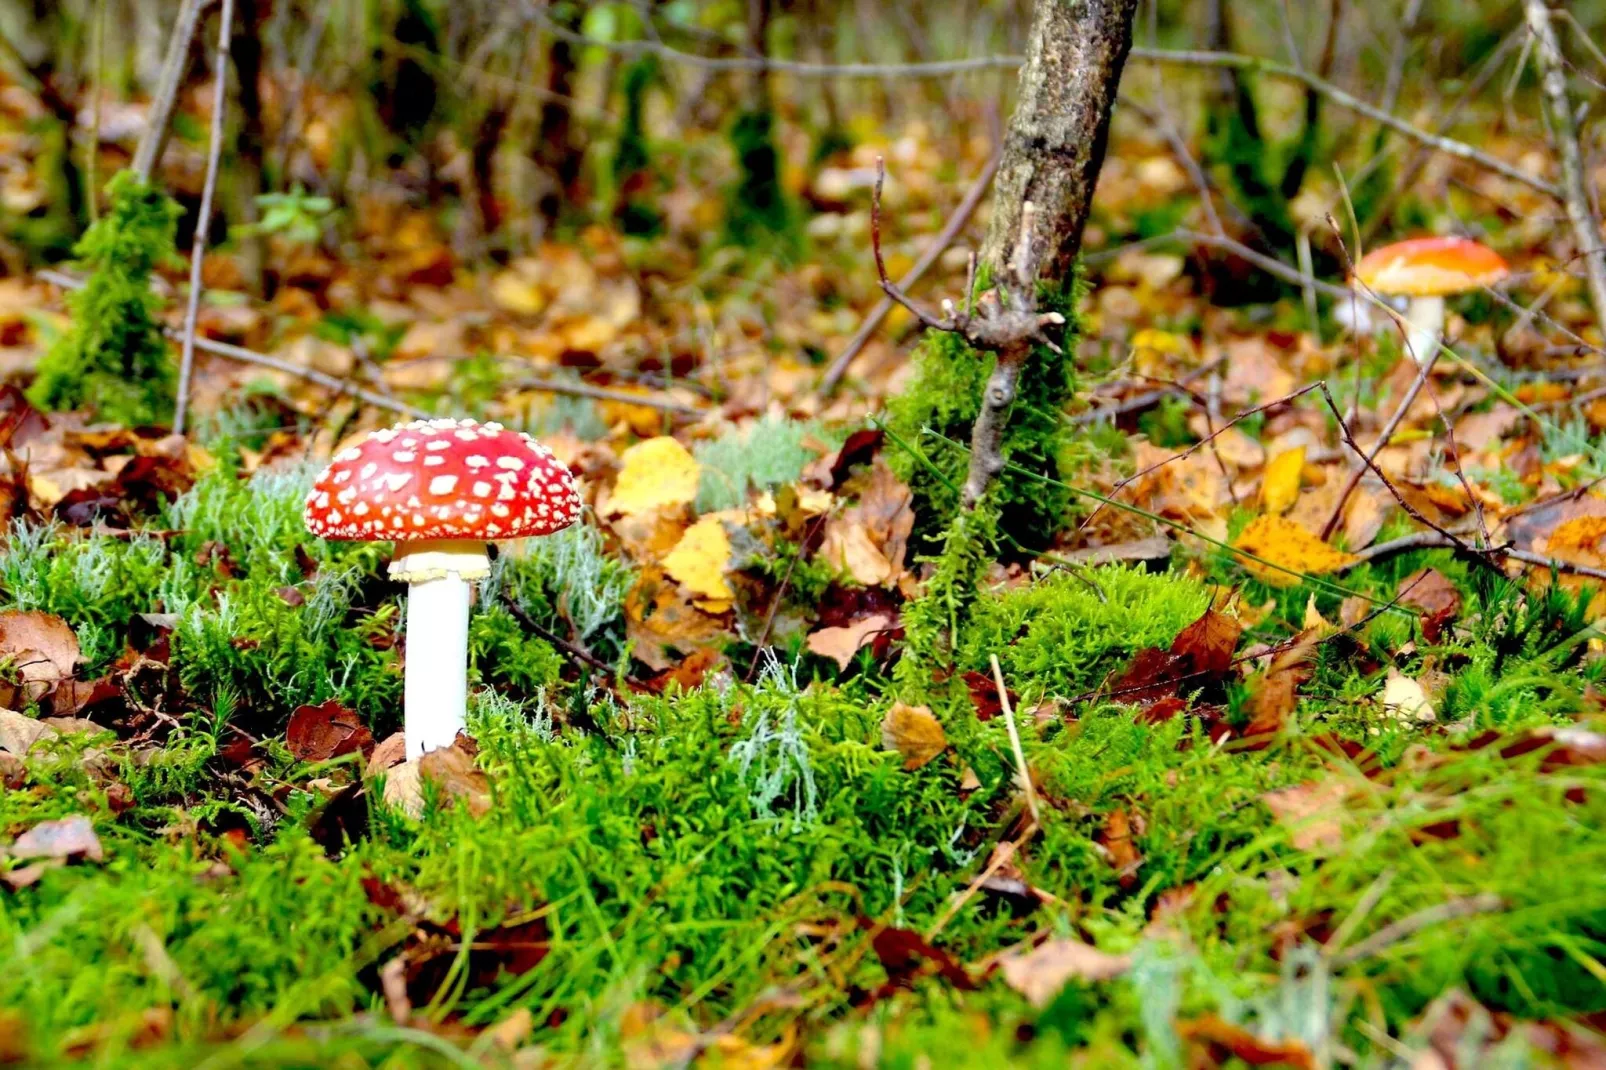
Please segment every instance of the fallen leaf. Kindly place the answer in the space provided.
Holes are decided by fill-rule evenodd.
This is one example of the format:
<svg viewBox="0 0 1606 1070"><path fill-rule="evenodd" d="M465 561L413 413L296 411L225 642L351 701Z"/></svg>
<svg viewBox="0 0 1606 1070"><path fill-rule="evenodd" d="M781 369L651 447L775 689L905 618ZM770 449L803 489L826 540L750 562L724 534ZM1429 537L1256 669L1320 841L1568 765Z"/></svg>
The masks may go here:
<svg viewBox="0 0 1606 1070"><path fill-rule="evenodd" d="M964 968L946 952L930 944L913 930L896 927L877 927L869 918L859 918L860 927L872 931L872 947L891 984L907 988L927 967L961 990L974 990L976 985Z"/></svg>
<svg viewBox="0 0 1606 1070"><path fill-rule="evenodd" d="M400 764L405 760L405 732L395 732L374 746L364 772L364 779L370 779L378 773Z"/></svg>
<svg viewBox="0 0 1606 1070"><path fill-rule="evenodd" d="M827 523L819 557L863 586L870 587L879 586L894 578L894 565L876 544L865 521L856 517L843 514L831 518Z"/></svg>
<svg viewBox="0 0 1606 1070"><path fill-rule="evenodd" d="M720 619L705 612L694 604L691 596L677 584L669 581L660 568L642 569L635 584L625 597L626 634L632 644L632 655L657 672L673 668L681 660L670 653L671 648L683 655L716 642L726 633Z"/></svg>
<svg viewBox="0 0 1606 1070"><path fill-rule="evenodd" d="M688 450L673 437L661 436L640 442L626 450L621 456L622 467L607 505L608 513L633 516L668 507L687 506L696 499L701 467Z"/></svg>
<svg viewBox="0 0 1606 1070"><path fill-rule="evenodd" d="M1267 463L1262 482L1262 502L1267 513L1277 515L1284 513L1294 505L1299 496L1301 475L1305 464L1306 448L1302 445L1277 454Z"/></svg>
<svg viewBox="0 0 1606 1070"><path fill-rule="evenodd" d="M1308 600L1305 609L1302 624L1302 628L1306 630L1316 630L1323 633L1333 631L1333 626L1319 611L1316 600L1316 596L1313 591Z"/></svg>
<svg viewBox="0 0 1606 1070"><path fill-rule="evenodd" d="M926 706L913 706L895 701L882 722L883 749L895 751L903 757L905 770L916 770L927 764L947 747L946 735L941 724Z"/></svg>
<svg viewBox="0 0 1606 1070"><path fill-rule="evenodd" d="M90 861L99 862L104 860L104 852L88 816L74 815L66 818L40 822L19 837L4 853L13 859L69 859L80 856Z"/></svg>
<svg viewBox="0 0 1606 1070"><path fill-rule="evenodd" d="M1397 719L1425 723L1436 721L1437 716L1422 685L1417 681L1403 675L1391 666L1388 671L1382 695L1382 702L1385 713Z"/></svg>
<svg viewBox="0 0 1606 1070"><path fill-rule="evenodd" d="M1264 514L1252 520L1232 545L1243 553L1239 560L1246 570L1270 587L1296 587L1306 576L1321 575L1341 570L1357 563L1360 559L1354 555L1335 549L1293 521Z"/></svg>
<svg viewBox="0 0 1606 1070"><path fill-rule="evenodd" d="M1308 851L1340 847L1343 842L1343 802L1350 792L1349 786L1336 776L1320 781L1308 782L1266 793L1260 797L1276 820L1290 830L1290 840L1297 849Z"/></svg>
<svg viewBox="0 0 1606 1070"><path fill-rule="evenodd" d="M1144 859L1135 842L1136 822L1127 809L1115 808L1106 815L1103 827L1094 838L1103 848L1110 863L1117 871L1117 882L1124 888L1131 888L1137 883L1137 871Z"/></svg>
<svg viewBox="0 0 1606 1070"><path fill-rule="evenodd" d="M807 639L807 648L813 653L835 660L840 669L846 669L860 649L873 641L879 636L890 632L896 628L896 621L891 615L877 614L856 621L847 626L822 628L810 634Z"/></svg>
<svg viewBox="0 0 1606 1070"><path fill-rule="evenodd" d="M1045 1007L1072 979L1088 982L1106 981L1124 974L1131 966L1130 956L1109 954L1078 940L1061 938L1050 940L1027 952L1006 954L997 962L1007 984L1039 1008Z"/></svg>
<svg viewBox="0 0 1606 1070"><path fill-rule="evenodd" d="M710 613L723 613L729 609L734 593L724 575L731 553L729 537L721 520L714 516L705 516L688 528L674 548L661 562L664 571L696 597L698 607Z"/></svg>
<svg viewBox="0 0 1606 1070"><path fill-rule="evenodd" d="M60 617L37 611L10 610L0 613L0 658L10 659L24 682L51 685L70 677L80 658L79 644L71 627Z"/></svg>
<svg viewBox="0 0 1606 1070"><path fill-rule="evenodd" d="M1298 1070L1314 1070L1317 1064L1310 1050L1300 1040L1266 1040L1240 1026L1231 1024L1213 1015L1177 1022L1177 1033L1185 1041L1212 1049L1212 1063L1195 1062L1188 1065L1224 1065L1228 1059L1236 1058L1251 1066L1282 1066Z"/></svg>
<svg viewBox="0 0 1606 1070"><path fill-rule="evenodd" d="M33 745L42 739L54 737L57 733L54 729L38 720L8 709L0 709L0 749L20 757L26 755Z"/></svg>
<svg viewBox="0 0 1606 1070"><path fill-rule="evenodd" d="M1396 598L1399 604L1418 610L1422 614L1421 623L1424 639L1430 643L1439 642L1444 626L1461 610L1462 596L1450 580L1434 568L1423 568L1400 581L1396 591Z"/></svg>
<svg viewBox="0 0 1606 1070"><path fill-rule="evenodd" d="M355 712L333 698L319 705L302 705L293 711L286 730L286 743L292 754L301 761L320 762L351 753L371 751L374 743L371 733Z"/></svg>
<svg viewBox="0 0 1606 1070"><path fill-rule="evenodd" d="M1242 626L1238 620L1214 609L1208 609L1201 616L1178 633L1169 650L1173 656L1185 662L1187 673L1209 676L1222 676L1230 669L1237 644L1242 632Z"/></svg>

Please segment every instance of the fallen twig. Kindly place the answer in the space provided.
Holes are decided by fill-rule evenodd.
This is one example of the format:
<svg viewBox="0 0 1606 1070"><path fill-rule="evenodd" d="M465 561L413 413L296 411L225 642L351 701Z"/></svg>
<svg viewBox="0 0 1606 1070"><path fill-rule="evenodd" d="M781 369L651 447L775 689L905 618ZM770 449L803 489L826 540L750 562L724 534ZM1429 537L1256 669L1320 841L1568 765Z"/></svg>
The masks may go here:
<svg viewBox="0 0 1606 1070"><path fill-rule="evenodd" d="M590 384L540 377L531 377L509 384L513 388L545 392L641 406L680 415L701 416L705 410L669 399L595 386Z"/></svg>
<svg viewBox="0 0 1606 1070"><path fill-rule="evenodd" d="M234 0L222 0L218 46L215 57L213 98L205 179L192 245L189 288L182 334L181 355L173 428L175 434L184 434L194 357L196 323L201 292L204 256L216 184L223 137L223 118L226 106L226 89Z"/></svg>
<svg viewBox="0 0 1606 1070"><path fill-rule="evenodd" d="M1008 692L996 654L990 654L990 663L1013 753L1021 779L1027 807L1034 826L1042 827L1041 817L1036 793L1026 761Z"/></svg>
<svg viewBox="0 0 1606 1070"><path fill-rule="evenodd" d="M183 0L171 34L159 81L147 113L147 125L137 146L131 168L141 183L148 183L155 171L167 142L171 117L175 107L198 17L205 0Z"/></svg>

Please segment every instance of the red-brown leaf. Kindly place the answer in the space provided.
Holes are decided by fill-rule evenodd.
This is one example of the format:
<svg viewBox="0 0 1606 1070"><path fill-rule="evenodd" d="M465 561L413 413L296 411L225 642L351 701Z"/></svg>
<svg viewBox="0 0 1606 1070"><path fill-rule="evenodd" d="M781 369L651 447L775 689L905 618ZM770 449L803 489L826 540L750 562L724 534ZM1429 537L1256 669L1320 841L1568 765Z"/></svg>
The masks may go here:
<svg viewBox="0 0 1606 1070"><path fill-rule="evenodd" d="M360 751L366 754L372 749L374 741L370 732L361 722L357 714L337 701L332 699L316 706L302 705L293 712L287 728L287 744L293 755L304 761L323 761Z"/></svg>

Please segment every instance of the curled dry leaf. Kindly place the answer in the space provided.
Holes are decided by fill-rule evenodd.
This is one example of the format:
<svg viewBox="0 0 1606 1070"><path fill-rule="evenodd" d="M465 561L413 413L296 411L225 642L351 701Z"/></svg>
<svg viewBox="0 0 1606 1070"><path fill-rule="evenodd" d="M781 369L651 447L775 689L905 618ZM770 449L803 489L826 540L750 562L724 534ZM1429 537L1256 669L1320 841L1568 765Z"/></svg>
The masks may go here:
<svg viewBox="0 0 1606 1070"><path fill-rule="evenodd" d="M941 724L932 714L928 707L907 705L901 702L895 702L884 718L882 725L883 749L895 751L903 757L905 770L916 770L927 764L947 747L946 736Z"/></svg>
<svg viewBox="0 0 1606 1070"><path fill-rule="evenodd" d="M1026 952L1006 954L997 961L1006 983L1037 1007L1044 1008L1072 979L1087 982L1107 981L1123 974L1132 966L1130 956L1108 954L1088 944L1072 939L1052 939Z"/></svg>
<svg viewBox="0 0 1606 1070"><path fill-rule="evenodd" d="M1242 552L1239 559L1244 568L1267 585L1283 588L1297 586L1305 576L1329 574L1355 565L1360 559L1354 555L1337 550L1298 524L1281 517L1263 515L1250 522L1232 546Z"/></svg>
<svg viewBox="0 0 1606 1070"><path fill-rule="evenodd" d="M286 732L287 745L293 755L304 761L324 761L350 753L370 751L374 742L371 733L361 721L359 715L336 700L330 699L319 705L303 705L293 711Z"/></svg>
<svg viewBox="0 0 1606 1070"><path fill-rule="evenodd" d="M897 627L895 618L889 614L876 614L853 622L847 626L822 628L808 635L807 647L811 652L835 660L840 669L846 669L858 651L881 635L889 633Z"/></svg>
<svg viewBox="0 0 1606 1070"><path fill-rule="evenodd" d="M0 614L0 658L9 659L25 683L45 685L46 689L71 676L80 658L79 644L71 627L60 617L38 611L9 610Z"/></svg>
<svg viewBox="0 0 1606 1070"><path fill-rule="evenodd" d="M1399 604L1418 610L1421 614L1421 625L1424 638L1430 643L1438 642L1445 626L1461 610L1462 596L1450 580L1436 569L1424 568L1400 581L1395 595Z"/></svg>

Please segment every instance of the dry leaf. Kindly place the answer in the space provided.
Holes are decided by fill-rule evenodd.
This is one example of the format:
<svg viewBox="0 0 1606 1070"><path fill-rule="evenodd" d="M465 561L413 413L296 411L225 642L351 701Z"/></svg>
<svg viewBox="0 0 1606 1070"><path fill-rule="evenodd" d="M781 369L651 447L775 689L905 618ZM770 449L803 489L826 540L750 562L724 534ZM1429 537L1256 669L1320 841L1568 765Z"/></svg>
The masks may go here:
<svg viewBox="0 0 1606 1070"><path fill-rule="evenodd" d="M1331 777L1323 781L1306 783L1266 793L1260 798L1277 820L1290 830L1290 840L1297 849L1309 851L1342 846L1343 840L1343 802L1349 793L1349 786L1339 778Z"/></svg>
<svg viewBox="0 0 1606 1070"><path fill-rule="evenodd" d="M1296 523L1279 517L1263 515L1251 521L1233 544L1234 548L1255 557L1240 556L1240 561L1246 570L1269 586L1296 587L1306 576L1328 574L1351 566L1361 560L1355 556L1335 549Z"/></svg>
<svg viewBox="0 0 1606 1070"><path fill-rule="evenodd" d="M824 539L819 552L819 557L865 587L873 587L883 585L894 576L894 565L876 544L864 520L844 514L831 518L826 525Z"/></svg>
<svg viewBox="0 0 1606 1070"><path fill-rule="evenodd" d="M700 475L700 466L685 447L672 437L662 436L638 443L621 454L622 467L607 506L610 513L632 516L663 508L689 505L696 497Z"/></svg>
<svg viewBox="0 0 1606 1070"><path fill-rule="evenodd" d="M62 618L42 612L13 610L0 613L0 658L9 658L24 682L52 685L71 676L80 656L79 645L73 630Z"/></svg>
<svg viewBox="0 0 1606 1070"><path fill-rule="evenodd" d="M895 618L888 614L876 614L853 622L847 626L822 628L810 634L807 639L807 648L813 653L835 660L840 669L846 669L859 649L870 643L879 635L896 628Z"/></svg>
<svg viewBox="0 0 1606 1070"><path fill-rule="evenodd" d="M338 700L330 699L319 705L302 705L293 711L286 730L286 743L292 754L302 761L321 762L343 755L370 750L374 742L371 734L356 712L342 705Z"/></svg>
<svg viewBox="0 0 1606 1070"><path fill-rule="evenodd" d="M1027 952L1008 954L997 960L1005 982L1039 1008L1046 1006L1071 979L1089 982L1106 981L1124 974L1131 966L1130 956L1107 954L1088 944L1072 939L1053 939Z"/></svg>
<svg viewBox="0 0 1606 1070"><path fill-rule="evenodd" d="M49 738L58 734L56 730L38 720L8 709L0 709L0 749L20 757L26 755L33 745L41 739Z"/></svg>
<svg viewBox="0 0 1606 1070"><path fill-rule="evenodd" d="M947 747L947 740L941 724L925 706L912 706L896 701L883 719L882 736L884 749L897 751L903 758L905 770L916 770L927 764Z"/></svg>
<svg viewBox="0 0 1606 1070"><path fill-rule="evenodd" d="M687 529L675 547L662 561L664 571L698 599L697 606L710 613L723 613L729 609L734 593L724 576L731 552L730 540L719 517L706 516Z"/></svg>
<svg viewBox="0 0 1606 1070"><path fill-rule="evenodd" d="M721 619L706 613L693 604L692 597L676 583L669 582L662 570L654 567L643 570L625 599L626 631L634 656L655 671L670 669L681 660L669 654L670 647L684 655L718 640L725 634Z"/></svg>
<svg viewBox="0 0 1606 1070"><path fill-rule="evenodd" d="M1262 484L1262 500L1267 514L1280 515L1292 507L1299 497L1301 475L1305 464L1306 448L1302 445L1277 454L1267 463Z"/></svg>
<svg viewBox="0 0 1606 1070"><path fill-rule="evenodd" d="M1317 606L1316 596L1313 592L1309 597L1305 610L1302 625L1302 630L1315 630L1322 633L1333 631L1333 625L1323 617Z"/></svg>
<svg viewBox="0 0 1606 1070"><path fill-rule="evenodd" d="M1436 721L1437 715L1422 685L1417 681L1407 677L1390 666L1382 695L1382 702L1385 713L1400 720L1428 723Z"/></svg>
<svg viewBox="0 0 1606 1070"><path fill-rule="evenodd" d="M96 862L104 860L104 852L88 816L74 815L65 818L40 822L17 838L10 848L0 852L14 859L68 859L77 856Z"/></svg>
<svg viewBox="0 0 1606 1070"><path fill-rule="evenodd" d="M1421 623L1424 638L1431 643L1438 642L1444 626L1459 612L1462 604L1461 594L1447 577L1434 568L1424 568L1403 579L1399 584L1396 593L1398 603L1418 610L1422 614Z"/></svg>

